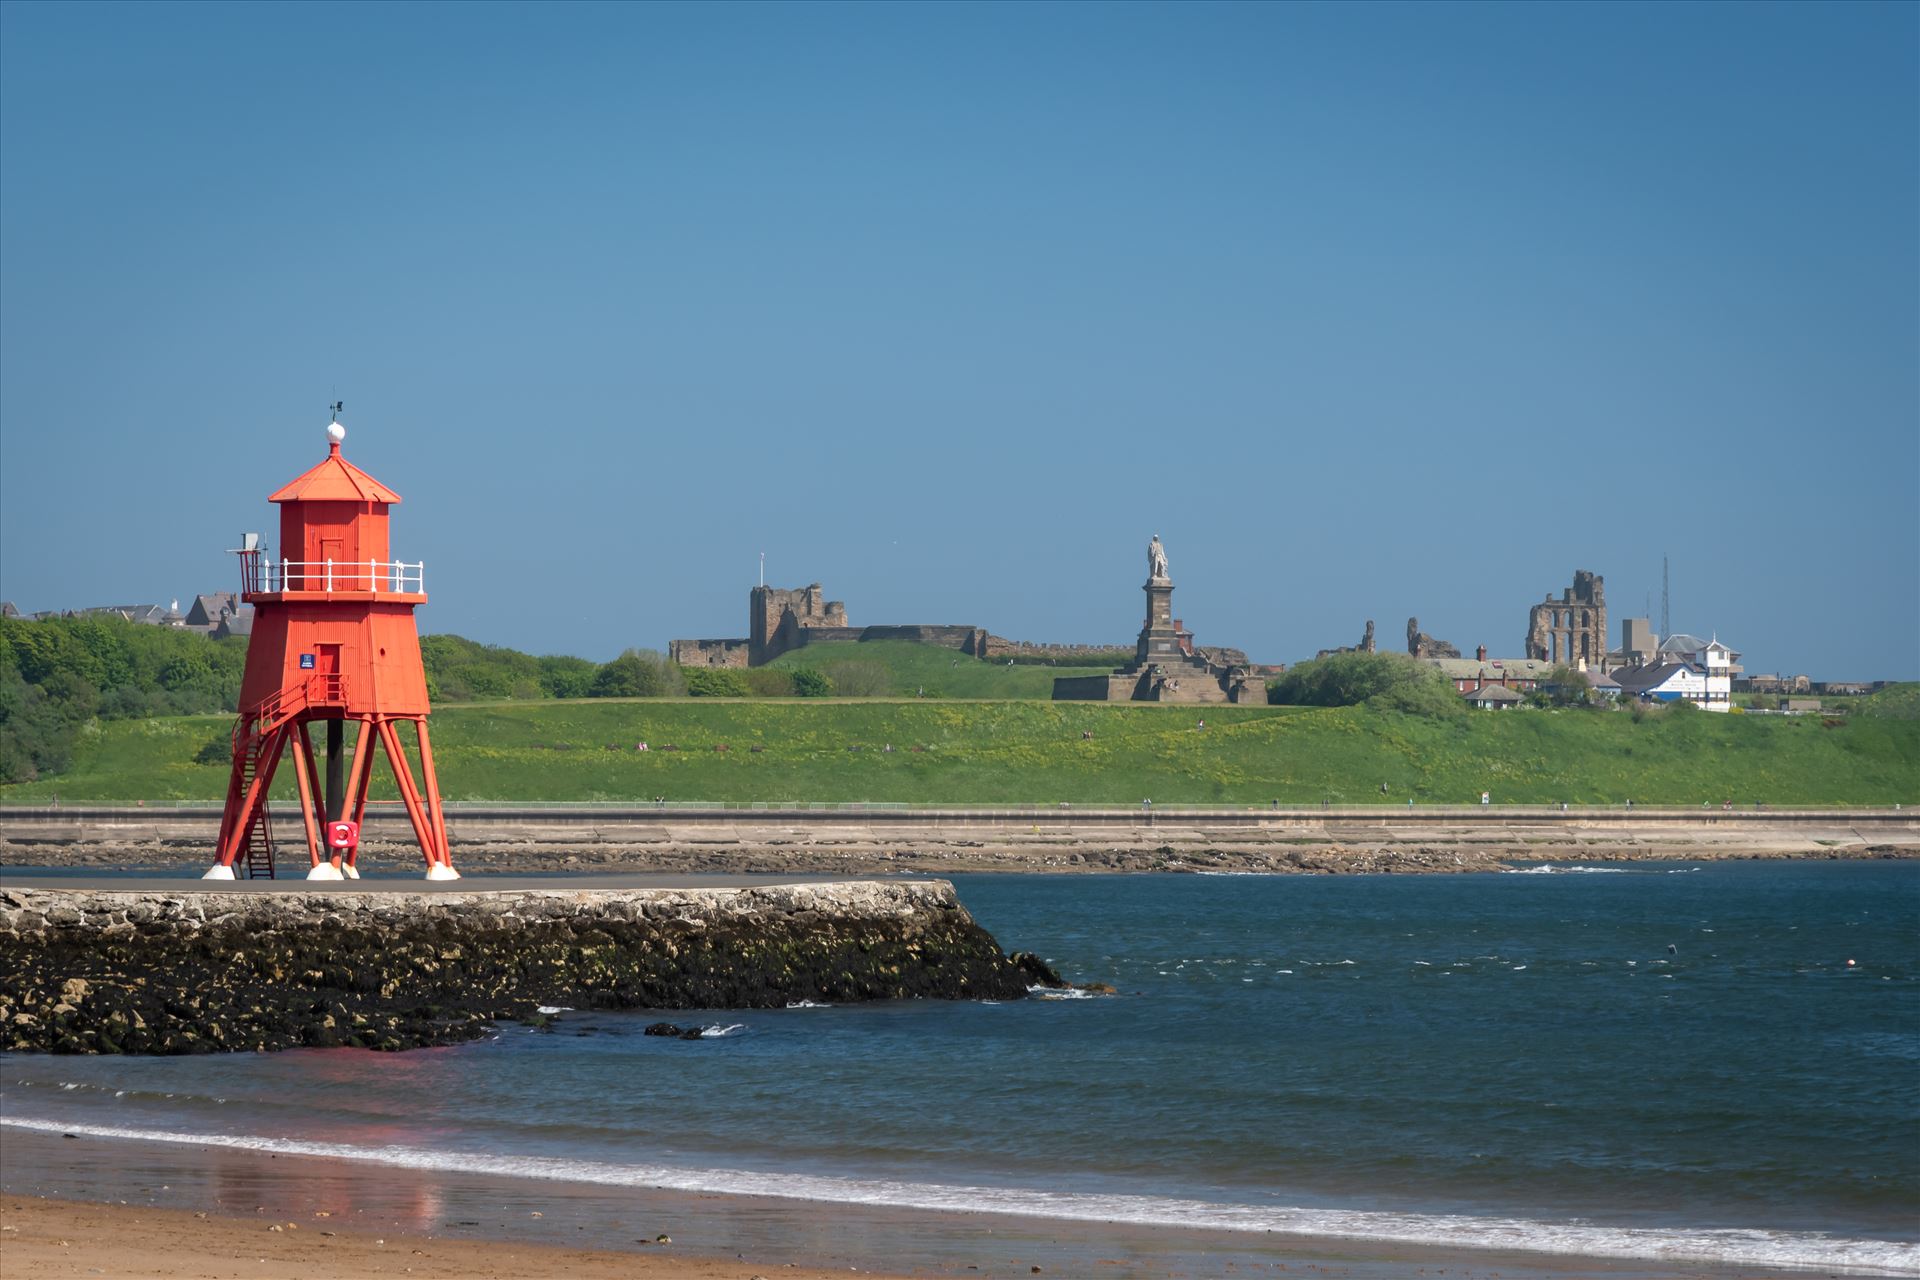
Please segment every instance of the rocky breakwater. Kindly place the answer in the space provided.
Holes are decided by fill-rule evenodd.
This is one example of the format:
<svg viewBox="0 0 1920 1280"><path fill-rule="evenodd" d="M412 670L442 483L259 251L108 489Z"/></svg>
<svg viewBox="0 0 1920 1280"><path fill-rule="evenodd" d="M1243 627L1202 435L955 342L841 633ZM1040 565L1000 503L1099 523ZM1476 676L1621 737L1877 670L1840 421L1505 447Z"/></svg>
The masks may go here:
<svg viewBox="0 0 1920 1280"><path fill-rule="evenodd" d="M774 1008L801 999L836 1002L901 998L1019 998L1034 983L1060 983L1034 956L1007 956L961 905L949 883L856 882L729 889L561 890L413 893L366 890L327 892L190 891L175 893L0 889L0 1047L51 1052L169 1054L347 1045L391 1050L474 1039L494 1020L536 1017L541 1006L612 1008Z"/></svg>

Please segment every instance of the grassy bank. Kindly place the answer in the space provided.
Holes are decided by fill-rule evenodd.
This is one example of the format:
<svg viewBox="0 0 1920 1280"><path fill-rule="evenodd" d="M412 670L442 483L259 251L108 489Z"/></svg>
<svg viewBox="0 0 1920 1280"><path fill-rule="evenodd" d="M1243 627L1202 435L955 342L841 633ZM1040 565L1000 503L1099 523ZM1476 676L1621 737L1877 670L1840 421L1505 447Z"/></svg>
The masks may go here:
<svg viewBox="0 0 1920 1280"><path fill-rule="evenodd" d="M914 697L922 692L930 698L1009 699L1050 700L1055 677L1108 673L1112 666L1060 666L985 661L940 646L900 640L818 643L782 655L769 665L781 670L818 670L833 680L837 690L876 696Z"/></svg>
<svg viewBox="0 0 1920 1280"><path fill-rule="evenodd" d="M535 800L894 801L973 803L1175 803L1463 802L1489 791L1497 802L1875 804L1920 802L1920 721L1877 718L1772 717L1671 713L1637 721L1623 713L1512 711L1435 720L1362 708L1195 708L1007 701L735 701L701 699L514 703L445 707L431 721L442 783L449 799ZM108 722L83 735L71 772L53 780L0 788L0 803L220 799L225 767L194 764L195 752L231 725L227 716Z"/></svg>

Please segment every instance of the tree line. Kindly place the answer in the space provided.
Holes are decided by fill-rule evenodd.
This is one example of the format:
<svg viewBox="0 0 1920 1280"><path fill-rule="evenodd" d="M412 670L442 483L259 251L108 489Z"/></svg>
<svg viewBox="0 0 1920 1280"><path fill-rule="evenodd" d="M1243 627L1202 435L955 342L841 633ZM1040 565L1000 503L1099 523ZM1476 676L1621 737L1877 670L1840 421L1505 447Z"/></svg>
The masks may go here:
<svg viewBox="0 0 1920 1280"><path fill-rule="evenodd" d="M1449 678L1437 668L1402 654L1387 652L1350 652L1302 662L1268 683L1269 702L1278 705L1339 707L1363 704L1378 709L1439 718L1465 714L1468 706ZM1554 667L1524 701L1538 707L1577 707L1596 706L1586 673L1563 665Z"/></svg>
<svg viewBox="0 0 1920 1280"><path fill-rule="evenodd" d="M238 637L216 640L196 632L133 623L119 617L79 617L35 622L0 618L0 782L27 781L66 768L78 739L99 721L233 710L245 665L246 639Z"/></svg>
<svg viewBox="0 0 1920 1280"><path fill-rule="evenodd" d="M198 632L136 623L115 616L91 616L42 620L0 619L0 783L29 781L60 772L69 766L75 747L100 721L236 711L248 646L245 637L212 638ZM658 651L630 648L605 664L567 655L535 655L446 634L421 637L421 651L431 700L449 703L488 700L607 697L726 696L819 696L833 690L830 678L815 671L681 669Z"/></svg>

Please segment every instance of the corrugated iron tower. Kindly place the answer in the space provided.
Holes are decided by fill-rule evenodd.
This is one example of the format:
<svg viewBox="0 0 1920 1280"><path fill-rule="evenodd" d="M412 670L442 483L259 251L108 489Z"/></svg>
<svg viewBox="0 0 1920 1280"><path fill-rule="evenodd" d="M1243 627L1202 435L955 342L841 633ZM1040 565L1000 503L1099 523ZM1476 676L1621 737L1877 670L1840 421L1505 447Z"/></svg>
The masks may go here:
<svg viewBox="0 0 1920 1280"><path fill-rule="evenodd" d="M233 739L232 768L215 863L205 879L233 879L237 862L252 876L274 874L267 797L281 758L292 757L313 879L357 878L358 830L365 817L375 744L383 749L426 862L427 879L455 879L427 724L430 708L413 609L425 602L423 565L390 558L388 508L402 499L340 455L345 434L335 405L328 457L269 498L281 506L280 559L270 559L252 535L240 551L244 600L256 608ZM417 784L398 727L407 722L415 727L421 781ZM325 726L325 783L312 734L314 724ZM350 762L344 748L344 725L358 724Z"/></svg>

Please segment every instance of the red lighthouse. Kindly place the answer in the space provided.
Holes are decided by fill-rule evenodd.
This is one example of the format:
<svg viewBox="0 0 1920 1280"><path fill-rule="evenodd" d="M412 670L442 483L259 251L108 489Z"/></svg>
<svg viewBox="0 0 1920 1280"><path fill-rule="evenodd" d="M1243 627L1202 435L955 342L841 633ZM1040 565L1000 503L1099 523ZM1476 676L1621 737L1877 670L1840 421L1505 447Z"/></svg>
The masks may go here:
<svg viewBox="0 0 1920 1280"><path fill-rule="evenodd" d="M422 565L390 557L387 509L401 498L340 455L345 432L334 408L328 458L269 497L281 506L280 559L253 545L241 549L243 599L256 607L232 750L232 769L215 864L205 879L232 879L240 862L251 876L274 874L267 795L282 757L290 757L295 771L312 879L355 878L359 824L364 820L375 745L384 750L425 859L427 879L455 879L427 726L429 702L413 610L425 601ZM414 726L419 758L419 785L408 760L400 725ZM312 731L317 723L325 728L324 778ZM343 737L348 720L358 725L349 762Z"/></svg>

